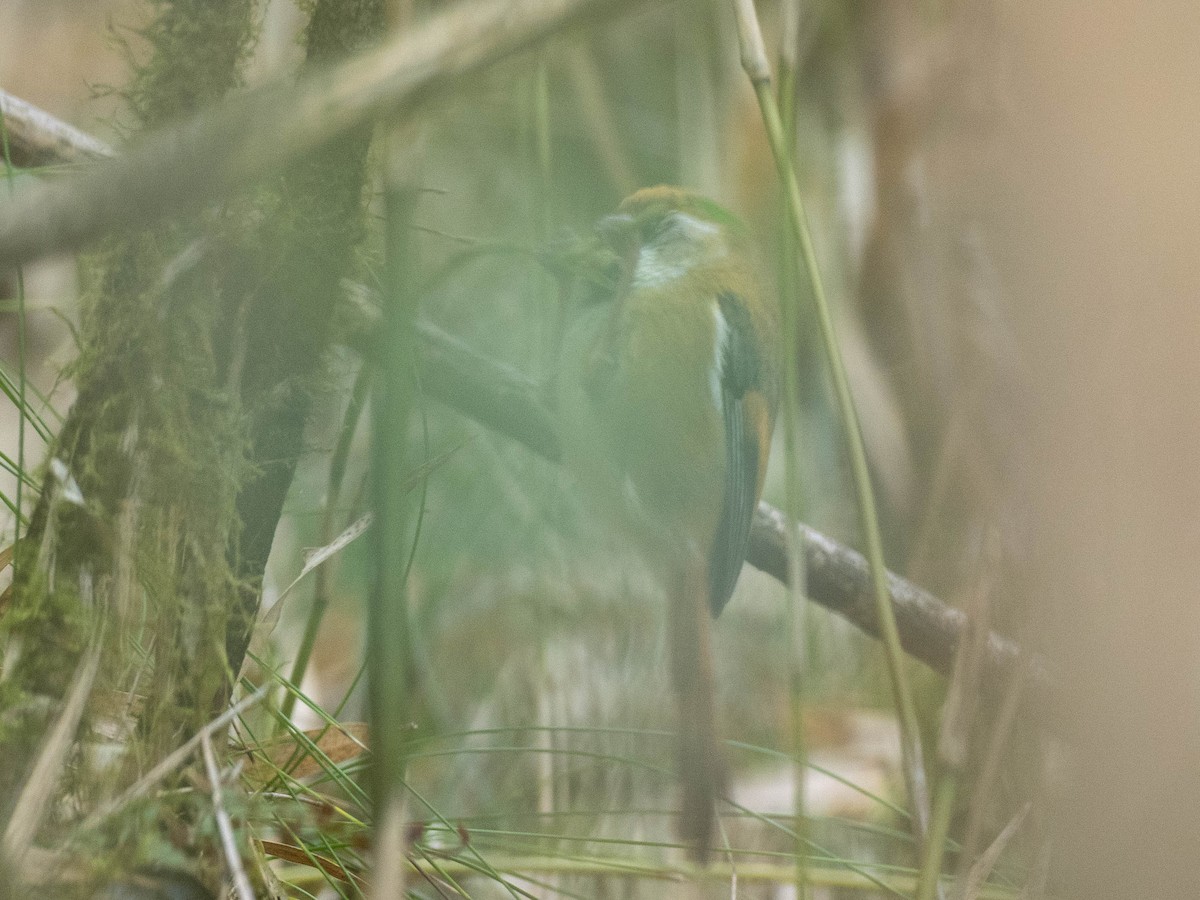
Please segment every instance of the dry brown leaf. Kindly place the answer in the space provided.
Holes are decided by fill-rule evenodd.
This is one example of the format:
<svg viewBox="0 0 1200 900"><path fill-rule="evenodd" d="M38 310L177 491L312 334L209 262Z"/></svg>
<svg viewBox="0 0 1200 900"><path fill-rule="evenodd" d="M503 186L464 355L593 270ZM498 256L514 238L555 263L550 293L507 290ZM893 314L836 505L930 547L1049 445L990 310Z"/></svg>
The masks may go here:
<svg viewBox="0 0 1200 900"><path fill-rule="evenodd" d="M260 838L257 842L266 855L299 865L304 865L320 869L328 875L341 881L353 884L364 891L368 884L361 876L349 871L329 858L312 853L300 847Z"/></svg>
<svg viewBox="0 0 1200 900"><path fill-rule="evenodd" d="M283 735L264 744L246 746L244 750L249 762L245 774L252 784L259 785L272 781L281 769L297 780L302 780L324 771L323 760L311 753L307 742L298 741L294 735ZM342 723L337 725L302 732L309 742L315 743L320 752L337 766L368 752L368 726L364 723Z"/></svg>

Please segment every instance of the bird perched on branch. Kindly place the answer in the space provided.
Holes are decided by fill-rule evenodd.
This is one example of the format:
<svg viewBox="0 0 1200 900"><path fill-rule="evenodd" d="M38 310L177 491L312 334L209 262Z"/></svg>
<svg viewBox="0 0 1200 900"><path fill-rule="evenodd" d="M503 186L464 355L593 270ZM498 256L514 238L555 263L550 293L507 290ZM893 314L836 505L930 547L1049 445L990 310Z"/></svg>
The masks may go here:
<svg viewBox="0 0 1200 900"><path fill-rule="evenodd" d="M760 278L760 268L747 227L716 203L676 187L655 187L638 191L597 224L577 293L578 306L564 332L557 395L564 457L586 490L636 543L661 579L667 592L672 676L679 709L679 762L683 791L680 831L697 859L705 859L711 846L715 800L723 785L724 767L716 732L711 622L729 600L744 560L753 513L762 490L777 393L776 315Z"/></svg>

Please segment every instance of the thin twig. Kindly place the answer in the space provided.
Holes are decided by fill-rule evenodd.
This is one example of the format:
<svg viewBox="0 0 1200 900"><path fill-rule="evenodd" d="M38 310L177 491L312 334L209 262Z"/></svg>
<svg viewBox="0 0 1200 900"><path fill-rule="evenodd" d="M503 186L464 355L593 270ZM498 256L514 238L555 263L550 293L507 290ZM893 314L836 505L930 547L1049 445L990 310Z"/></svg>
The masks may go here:
<svg viewBox="0 0 1200 900"><path fill-rule="evenodd" d="M215 820L223 851L236 894L242 900L253 900L255 895L245 871L234 833L232 821L223 803L222 780L208 731L204 730L200 732L201 747L206 773L210 787Z"/></svg>
<svg viewBox="0 0 1200 900"><path fill-rule="evenodd" d="M1018 670L1010 674L998 711L992 719L990 739L972 789L972 800L961 845L959 880L962 884L968 881L966 870L971 865L982 839L984 820L1001 773L1005 750L1014 722L1023 702L1027 681L1024 673ZM966 900L965 894L957 896L955 900Z"/></svg>
<svg viewBox="0 0 1200 900"><path fill-rule="evenodd" d="M967 635L960 643L943 708L941 726L937 744L939 776L930 826L923 852L916 900L930 900L945 893L939 882L956 797L961 787L968 758L969 740L972 733L980 695L980 679L985 656L987 635L985 627L991 594L992 575L998 563L998 547L991 534L985 538L980 556L978 584L970 594L965 612L968 617Z"/></svg>
<svg viewBox="0 0 1200 900"><path fill-rule="evenodd" d="M416 314L420 297L414 291L415 249L410 230L418 194L411 150L415 137L398 115L390 120L384 144L384 256L381 319L382 352L376 357L377 377L372 397L371 445L372 505L376 523L373 583L366 604L367 633L368 713L372 749L370 787L374 812L372 885L369 895L374 900L402 900L407 894L407 812L404 790L407 768L409 727L416 698L412 674L418 670L411 655L412 639L407 562L394 551L419 535L403 483L403 471L413 455L407 437L420 386L412 363L416 356ZM396 4L390 11L392 33L412 34L411 6Z"/></svg>
<svg viewBox="0 0 1200 900"><path fill-rule="evenodd" d="M78 666L62 712L47 736L44 746L10 817L3 836L3 850L8 864L18 864L31 845L43 820L52 807L51 801L61 772L92 690L100 659L101 641L96 638Z"/></svg>
<svg viewBox="0 0 1200 900"><path fill-rule="evenodd" d="M1027 817L1032 807L1028 801L1018 812L972 866L962 888L961 900L978 900L985 884L1000 857Z"/></svg>
<svg viewBox="0 0 1200 900"><path fill-rule="evenodd" d="M909 686L896 619L890 600L878 514L860 424L824 286L791 153L784 134L777 101L771 89L771 74L753 0L733 0L743 66L755 91L781 182L793 238L797 244L813 301L840 418L845 429L860 522L867 553L878 622L901 733L901 752L906 786L912 808L915 834L921 844L928 825L930 806L916 706ZM787 338L795 340L794 330Z"/></svg>

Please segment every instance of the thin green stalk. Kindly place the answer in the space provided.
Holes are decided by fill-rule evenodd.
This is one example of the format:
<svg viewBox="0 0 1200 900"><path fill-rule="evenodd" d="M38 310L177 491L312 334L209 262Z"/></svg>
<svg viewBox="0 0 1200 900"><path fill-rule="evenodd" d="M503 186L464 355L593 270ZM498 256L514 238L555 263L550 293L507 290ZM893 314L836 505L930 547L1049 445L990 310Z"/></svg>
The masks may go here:
<svg viewBox="0 0 1200 900"><path fill-rule="evenodd" d="M534 215L533 244L544 248L552 243L554 231L554 153L549 50L543 47L538 54L533 76L530 116L531 141L537 180L533 210ZM536 316L540 325L528 334L539 369L547 371L552 369L564 326L564 309L554 292L549 291L544 273L532 271L525 276L529 279L528 293L550 314Z"/></svg>
<svg viewBox="0 0 1200 900"><path fill-rule="evenodd" d="M18 366L19 370L18 393L18 454L17 467L21 473L25 473L26 398L26 315L23 267L18 266L16 270L18 318ZM2 149L7 181L10 195L15 191L15 173L12 164L6 123L3 111L0 109L0 145ZM23 514L23 478L18 475L15 500L14 544L19 540Z"/></svg>
<svg viewBox="0 0 1200 900"><path fill-rule="evenodd" d="M6 495L0 492L0 502L14 514L19 523L28 524L28 517L21 513L15 502Z"/></svg>
<svg viewBox="0 0 1200 900"><path fill-rule="evenodd" d="M553 195L553 159L552 128L547 51L543 49L538 55L534 74L532 114L532 127L537 173L539 181L535 204L536 214L536 240L544 246L550 241L553 227L551 199ZM535 803L539 812L552 812L556 807L556 757L548 752L537 757L534 781ZM560 308L550 317L539 317L539 321L549 321L554 323L536 347L542 366L549 365L562 331ZM543 721L547 704L547 691L544 679L539 679L535 704L539 721ZM555 298L546 296L546 291L537 289L546 282L530 273L530 290L543 301L553 303ZM538 739L544 750L553 749L553 732L539 732ZM548 668L545 653L540 654L539 667L544 673ZM553 893L561 891L561 883L550 886Z"/></svg>
<svg viewBox="0 0 1200 900"><path fill-rule="evenodd" d="M876 504L861 430L824 287L795 168L790 159L779 109L772 91L772 81L752 0L734 0L742 46L742 61L754 87L783 189L792 234L799 246L804 271L798 274L807 279L810 288L838 407L846 432L854 485L882 640L901 732L901 746L904 774L918 839L926 832L929 812L928 789L926 783L916 709L908 681L901 644L889 592Z"/></svg>
<svg viewBox="0 0 1200 900"><path fill-rule="evenodd" d="M405 471L407 435L416 390L411 371L416 350L415 297L409 289L409 227L414 199L399 169L402 145L399 134L393 133L389 142L389 168L385 204L385 285L378 376L373 406L372 471L375 517L375 584L368 603L367 632L368 705L372 732L372 784L375 815L377 857L374 896L400 898L405 894L404 788L411 709L408 604L405 557L396 550L406 545L409 528Z"/></svg>
<svg viewBox="0 0 1200 900"><path fill-rule="evenodd" d="M15 477L24 481L26 486L36 492L39 486L35 482L29 474L20 468L18 461L14 460L7 454L0 451L0 469L7 471Z"/></svg>
<svg viewBox="0 0 1200 900"><path fill-rule="evenodd" d="M21 412L43 441L50 443L52 439L52 434L42 414L28 404ZM11 399L15 406L18 402L20 395L20 385L14 383L12 379L4 369L0 366L0 392ZM52 406L48 398L39 391L35 385L29 383L28 388L47 410L52 411L61 423L62 418ZM21 303L17 304L19 310Z"/></svg>
<svg viewBox="0 0 1200 900"><path fill-rule="evenodd" d="M942 861L955 802L958 784L958 775L956 770L946 766L938 782L935 798L935 804L928 834L925 843L915 900L934 900L937 893L938 881L942 867Z"/></svg>
<svg viewBox="0 0 1200 900"><path fill-rule="evenodd" d="M295 744L294 752L279 766L266 759L266 765L276 772L264 785L264 790L278 787L289 792L296 783L291 774L302 761L310 758L321 768L326 780L336 787L337 791L361 809L366 807L367 799L366 792L350 774L345 766L335 763L321 748L319 742L329 728L337 726L319 706L304 696L305 705L325 721L325 727L315 739L282 718L281 713L272 710L271 713L282 728L280 732ZM320 786L320 781L310 778L302 786L308 790ZM249 737L261 746L263 742L257 740L249 726L242 724ZM296 687L279 679L288 692L300 693Z"/></svg>
<svg viewBox="0 0 1200 900"><path fill-rule="evenodd" d="M784 228L781 250L780 291L783 312L781 332L784 372L783 389L783 429L785 453L785 502L788 521L794 525L788 529L788 583L791 601L788 605L789 664L789 705L794 792L793 821L796 861L795 891L799 900L809 897L808 857L808 824L805 812L805 775L807 767L807 738L804 725L805 678L808 662L806 636L808 628L807 579L803 542L794 524L802 520L802 487L798 464L800 449L799 409L800 405L798 328L799 280L796 276L798 263L796 243L789 228ZM799 33L799 0L787 0L783 4L779 71L780 75L779 106L783 111L783 149L791 167L795 157L795 63Z"/></svg>
<svg viewBox="0 0 1200 900"><path fill-rule="evenodd" d="M501 872L519 874L523 880L530 880L530 875L543 874L610 879L610 885L625 885L635 878L648 895L658 886L658 894L667 893L669 885L684 877L700 880L714 887L724 884L726 893L735 869L727 864L712 862L702 872L682 864L616 861L606 856L577 854L570 857L505 853L491 856L495 869ZM814 884L842 896L842 892L878 896L881 889L876 881L839 866L833 865L814 869ZM788 873L782 866L768 862L741 862L737 868L738 881L745 885L783 886L788 880ZM884 888L897 897L910 897L916 880L907 872L887 872L883 878ZM440 867L446 873L468 875L480 872L480 867L470 859L439 859ZM291 884L308 879L316 881L324 876L314 868L299 869L294 867L282 869ZM1013 890L988 886L980 895L983 900L1018 900L1018 894ZM426 866L424 862L413 860L413 866Z"/></svg>
<svg viewBox="0 0 1200 900"><path fill-rule="evenodd" d="M282 832L291 840L293 846L300 848L308 858L309 864L304 871L308 874L319 877L326 888L330 889L342 900L351 900L344 889L344 885L321 865L315 853L309 848L308 844L294 829L285 817L277 815L273 817ZM330 859L338 863L339 855L329 844L322 828L317 833ZM287 882L290 887L295 887L292 880L281 875L281 881ZM353 897L361 897L361 892L355 891ZM324 891L321 896L327 896Z"/></svg>
<svg viewBox="0 0 1200 900"><path fill-rule="evenodd" d="M891 684L900 722L905 776L915 818L921 832L928 815L928 801L916 708L908 682L903 653L889 591L876 503L860 425L819 270L795 171L786 161L786 156L777 156L781 176L786 184L789 217L811 289L840 415L846 428L851 467L876 606ZM782 126L768 83L760 83L755 86L773 148L782 143Z"/></svg>
<svg viewBox="0 0 1200 900"><path fill-rule="evenodd" d="M342 714L366 672L366 663L364 659L344 693L342 698L334 709L332 716L335 720L340 720Z"/></svg>
<svg viewBox="0 0 1200 900"><path fill-rule="evenodd" d="M356 377L334 452L331 458L322 527L321 547L327 545L335 536L335 518L351 445L369 390L372 370L369 362L364 362ZM306 673L324 615L328 607L330 592L328 566L322 566L317 570L312 605L305 625L305 629L289 680L295 685L300 686ZM296 697L289 692L282 701L281 712L284 719L291 719Z"/></svg>
<svg viewBox="0 0 1200 900"><path fill-rule="evenodd" d="M797 72L799 57L801 5L799 0L784 0L781 4L781 43L778 70L778 100L785 143L790 160L795 164L797 108Z"/></svg>
<svg viewBox="0 0 1200 900"><path fill-rule="evenodd" d="M18 445L17 468L23 474L26 470L26 440L27 402L26 391L27 381L26 362L27 348L25 296L23 269L19 266L17 270L18 332L19 405L20 414L18 418ZM19 540L22 520L24 515L23 506L24 478L18 477L16 490L15 501L17 515L14 522L14 544ZM6 144L5 157L11 180L11 167Z"/></svg>
<svg viewBox="0 0 1200 900"><path fill-rule="evenodd" d="M534 82L534 127L540 192L538 199L538 225L541 231L539 236L542 241L549 240L553 228L551 198L553 194L553 167L551 117L551 108L549 90L549 75L546 51L542 51L538 58Z"/></svg>

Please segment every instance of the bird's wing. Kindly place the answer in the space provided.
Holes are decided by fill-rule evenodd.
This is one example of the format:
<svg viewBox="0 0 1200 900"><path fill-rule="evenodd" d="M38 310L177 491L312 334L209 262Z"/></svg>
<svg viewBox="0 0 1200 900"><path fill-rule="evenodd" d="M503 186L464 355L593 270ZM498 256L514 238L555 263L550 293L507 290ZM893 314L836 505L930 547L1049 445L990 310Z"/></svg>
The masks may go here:
<svg viewBox="0 0 1200 900"><path fill-rule="evenodd" d="M770 414L765 392L763 363L757 336L749 314L741 298L732 292L721 292L716 300L723 325L719 380L723 410L726 454L723 506L710 554L709 598L712 615L719 615L731 596L744 560L753 515L760 491L770 429Z"/></svg>

